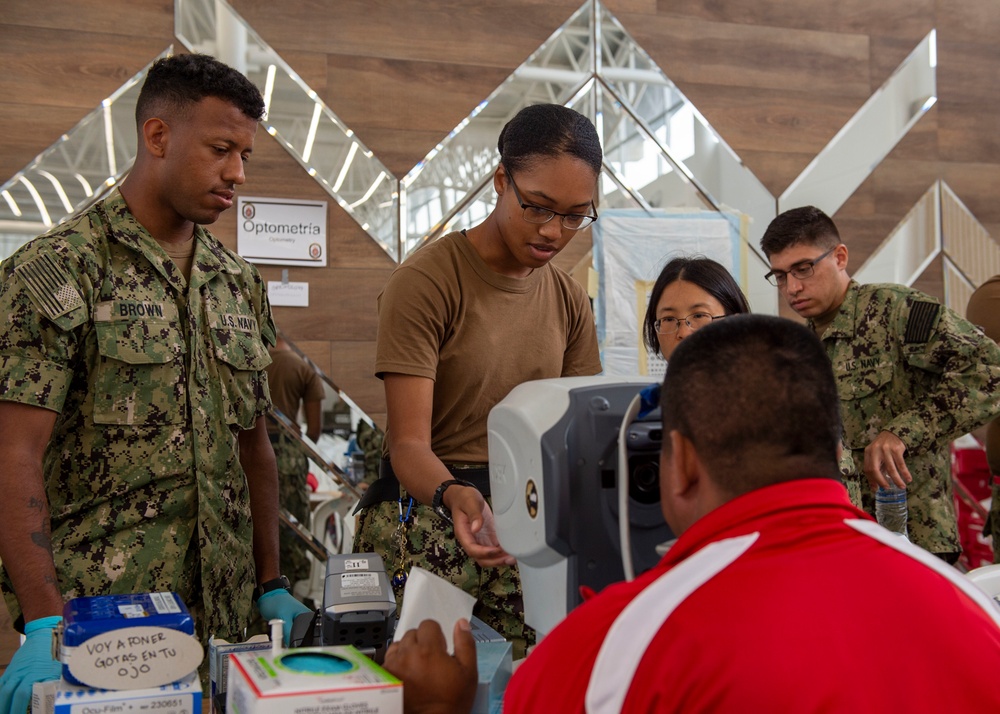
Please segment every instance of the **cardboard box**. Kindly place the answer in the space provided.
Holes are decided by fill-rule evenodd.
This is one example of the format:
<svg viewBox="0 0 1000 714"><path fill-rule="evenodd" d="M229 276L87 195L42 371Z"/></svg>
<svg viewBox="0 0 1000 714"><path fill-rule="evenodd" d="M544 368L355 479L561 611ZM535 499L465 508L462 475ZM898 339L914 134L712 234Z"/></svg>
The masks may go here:
<svg viewBox="0 0 1000 714"><path fill-rule="evenodd" d="M55 693L54 714L144 714L151 712L158 714L201 714L202 691L198 673L194 672L178 682L151 689L121 690L116 691L92 689L70 684L63 680L59 682Z"/></svg>
<svg viewBox="0 0 1000 714"><path fill-rule="evenodd" d="M225 710L225 695L227 686L229 665L229 655L240 652L271 651L271 642L267 635L260 634L250 637L247 641L238 643L231 643L224 639L211 637L209 641L209 674L210 686L209 699L212 714L222 714Z"/></svg>
<svg viewBox="0 0 1000 714"><path fill-rule="evenodd" d="M49 680L42 682L35 682L32 687L31 710L31 714L54 714L55 695L59 682L58 680Z"/></svg>
<svg viewBox="0 0 1000 714"><path fill-rule="evenodd" d="M402 683L352 646L289 648L278 653L246 652L230 655L226 707L229 714L403 714Z"/></svg>

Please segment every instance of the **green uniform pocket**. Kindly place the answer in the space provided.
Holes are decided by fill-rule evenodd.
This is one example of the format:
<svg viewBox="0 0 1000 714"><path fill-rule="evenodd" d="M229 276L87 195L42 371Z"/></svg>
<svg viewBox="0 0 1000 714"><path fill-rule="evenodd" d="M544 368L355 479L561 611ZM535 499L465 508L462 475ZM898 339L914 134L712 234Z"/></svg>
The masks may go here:
<svg viewBox="0 0 1000 714"><path fill-rule="evenodd" d="M187 395L184 377L184 343L180 331L165 319L133 319L128 320L98 321L94 322L99 355L94 388L94 422L100 424L151 426L181 423L185 420Z"/></svg>
<svg viewBox="0 0 1000 714"><path fill-rule="evenodd" d="M214 349L219 365L219 374L223 387L222 394L227 423L236 425L243 429L253 428L257 416L264 413L269 407L265 368L272 360L258 334L234 329L216 327L210 330Z"/></svg>

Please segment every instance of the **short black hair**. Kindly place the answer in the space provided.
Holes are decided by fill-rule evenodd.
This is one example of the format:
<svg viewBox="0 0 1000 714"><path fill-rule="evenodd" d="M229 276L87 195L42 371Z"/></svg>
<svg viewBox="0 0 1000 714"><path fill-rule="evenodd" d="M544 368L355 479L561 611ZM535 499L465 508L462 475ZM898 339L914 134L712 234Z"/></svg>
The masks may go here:
<svg viewBox="0 0 1000 714"><path fill-rule="evenodd" d="M806 206L784 211L771 221L760 241L761 249L767 257L801 243L823 248L832 248L837 246L841 241L838 229L830 217L821 210L813 206Z"/></svg>
<svg viewBox="0 0 1000 714"><path fill-rule="evenodd" d="M498 139L498 148L502 164L512 172L525 168L536 158L569 155L584 161L599 175L602 167L603 154L596 128L587 117L570 108L555 104L538 104L524 107L503 127Z"/></svg>
<svg viewBox="0 0 1000 714"><path fill-rule="evenodd" d="M157 113L174 110L183 110L207 97L215 97L236 106L246 117L258 121L263 118L265 110L264 101L257 87L243 74L213 57L202 54L179 54L157 60L148 71L136 104L136 119L138 127Z"/></svg>
<svg viewBox="0 0 1000 714"><path fill-rule="evenodd" d="M663 267L652 289L644 320L643 331L644 342L649 351L655 353L660 351L659 339L654 324L657 320L656 308L662 294L669 285L679 280L690 282L705 290L721 303L726 315L744 314L751 311L749 303L729 271L719 263L704 256L675 257Z"/></svg>
<svg viewBox="0 0 1000 714"><path fill-rule="evenodd" d="M692 442L715 484L734 497L771 484L804 478L840 479L837 452L842 433L840 402L831 364L818 337L809 328L784 318L762 315L740 315L708 325L681 342L671 356L661 392L664 444L670 444L666 435L674 429Z"/></svg>

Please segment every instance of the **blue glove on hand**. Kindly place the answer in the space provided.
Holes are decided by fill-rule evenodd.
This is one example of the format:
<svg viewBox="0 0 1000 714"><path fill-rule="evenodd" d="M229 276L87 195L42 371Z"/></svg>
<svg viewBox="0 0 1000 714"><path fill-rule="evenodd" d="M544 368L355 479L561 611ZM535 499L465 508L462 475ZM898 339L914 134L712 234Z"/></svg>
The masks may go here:
<svg viewBox="0 0 1000 714"><path fill-rule="evenodd" d="M52 631L62 620L62 616L52 616L33 620L25 624L26 640L14 654L0 681L0 714L26 714L31 702L32 687L35 682L50 681L60 679L62 664L52 658Z"/></svg>
<svg viewBox="0 0 1000 714"><path fill-rule="evenodd" d="M285 647L289 645L293 621L299 614L313 612L284 589L277 589L266 593L260 596L257 601L257 607L264 620L280 619L284 622L283 629L283 638Z"/></svg>

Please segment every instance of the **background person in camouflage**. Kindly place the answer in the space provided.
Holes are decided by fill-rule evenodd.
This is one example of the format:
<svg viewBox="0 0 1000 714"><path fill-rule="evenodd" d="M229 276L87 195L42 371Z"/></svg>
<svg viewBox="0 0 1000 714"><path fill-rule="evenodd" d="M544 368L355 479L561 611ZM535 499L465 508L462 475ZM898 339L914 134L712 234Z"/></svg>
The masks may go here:
<svg viewBox="0 0 1000 714"><path fill-rule="evenodd" d="M1000 417L990 422L985 429L984 439L988 465L993 478L991 506L984 534L992 536L992 545L995 563L1000 563L1000 482ZM989 279L973 292L966 309L966 316L969 321L983 329L987 336L1000 343L1000 274Z"/></svg>
<svg viewBox="0 0 1000 714"><path fill-rule="evenodd" d="M354 552L379 552L394 577L398 605L406 572L415 564L448 579L477 598L474 613L514 643L515 656L521 656L534 635L523 623L523 603L517 570L496 539L488 497L487 417L491 408L515 386L530 379L595 374L601 371L594 320L585 289L549 262L597 214L593 202L602 160L600 141L592 122L577 112L559 105L535 105L522 108L504 127L498 141L500 164L492 177L498 203L482 224L448 235L425 246L394 271L380 297L375 375L384 380L387 407L386 454L381 477L364 494Z"/></svg>
<svg viewBox="0 0 1000 714"><path fill-rule="evenodd" d="M831 359L841 398L845 450L854 466L844 478L853 502L874 513L873 492L877 486L888 486L888 480L907 488L908 528L910 540L952 564L960 553L951 479L949 443L985 423L1000 412L1000 348L973 325L926 294L898 284L859 284L847 275L848 253L831 218L812 206L787 210L772 221L760 242L773 270L766 275L794 311L809 320ZM861 488L863 474L871 488Z"/></svg>
<svg viewBox="0 0 1000 714"><path fill-rule="evenodd" d="M203 228L232 206L264 107L259 91L242 75L208 56L182 55L157 61L148 73L135 110L139 137L136 162L121 188L89 210L23 247L2 265L0 282L0 501L0 554L6 605L29 634L0 681L0 712L22 712L33 681L59 676L46 637L61 615L64 599L74 596L176 590L195 615L198 636L238 637L249 620L254 582L278 581L277 475L263 418L270 406L265 369L274 331L263 282L256 269L225 248ZM274 588L257 603L274 617L307 610L284 590Z"/></svg>
<svg viewBox="0 0 1000 714"><path fill-rule="evenodd" d="M280 335L274 347L269 350L272 361L266 368L273 406L296 425L301 406L306 420L306 436L314 443L318 442L322 429L322 402L325 392L322 380L315 370L293 351L288 343ZM275 453L279 482L279 504L286 509L308 529L311 511L307 484L308 470L308 459L295 440L276 425L268 424L269 436ZM301 543L285 528L281 528L279 544L282 567L292 584L310 576L310 562Z"/></svg>

